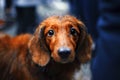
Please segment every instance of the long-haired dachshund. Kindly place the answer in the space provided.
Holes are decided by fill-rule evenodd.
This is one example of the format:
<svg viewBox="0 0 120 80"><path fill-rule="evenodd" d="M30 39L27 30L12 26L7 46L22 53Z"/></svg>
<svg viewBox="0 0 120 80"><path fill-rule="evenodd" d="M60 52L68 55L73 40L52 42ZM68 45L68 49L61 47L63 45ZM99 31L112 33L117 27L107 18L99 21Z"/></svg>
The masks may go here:
<svg viewBox="0 0 120 80"><path fill-rule="evenodd" d="M80 21L74 17L72 16L67 15L65 16L53 16L48 18L41 23L36 30L34 34L34 35L27 34L23 34L15 37L11 37L8 35L4 34L0 36L0 80L73 80L73 75L76 70L80 69L80 65L83 63L87 62L90 58L91 49L92 41L91 37L87 33L85 25Z"/></svg>

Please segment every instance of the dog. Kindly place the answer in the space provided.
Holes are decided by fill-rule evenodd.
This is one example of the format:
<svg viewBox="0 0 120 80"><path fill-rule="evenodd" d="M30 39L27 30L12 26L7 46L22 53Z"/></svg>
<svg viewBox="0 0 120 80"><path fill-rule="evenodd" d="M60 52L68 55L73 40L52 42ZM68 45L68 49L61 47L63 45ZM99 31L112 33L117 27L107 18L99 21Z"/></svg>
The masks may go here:
<svg viewBox="0 0 120 80"><path fill-rule="evenodd" d="M66 16L52 16L44 20L37 28L33 35L29 34L23 34L13 37L9 35L5 34L1 36L0 37L0 80L74 80L73 76L76 70L79 70L81 64L85 63L90 60L92 48L91 47L92 43L92 39L90 35L87 32L87 30L83 22L74 17L69 15L64 15Z"/></svg>

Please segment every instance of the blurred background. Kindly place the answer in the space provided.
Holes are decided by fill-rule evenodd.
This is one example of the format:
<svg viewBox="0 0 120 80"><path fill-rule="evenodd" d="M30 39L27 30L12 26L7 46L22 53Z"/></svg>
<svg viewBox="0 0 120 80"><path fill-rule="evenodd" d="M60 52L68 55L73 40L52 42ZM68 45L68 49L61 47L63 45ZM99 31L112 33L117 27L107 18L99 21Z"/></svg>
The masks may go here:
<svg viewBox="0 0 120 80"><path fill-rule="evenodd" d="M63 15L67 14L75 16L75 17L84 22L87 27L88 31L91 35L93 39L94 44L93 48L92 57L91 61L81 66L82 70L77 72L75 76L78 80L120 80L120 32L120 0L0 0L0 32L3 32L9 34L13 36L20 34L27 33L33 33L40 22L44 20L46 18L52 15Z"/></svg>
<svg viewBox="0 0 120 80"><path fill-rule="evenodd" d="M0 31L3 31L14 36L14 35L24 33L33 33L36 28L40 22L44 20L46 18L52 15L62 15L69 14L69 8L70 10L69 3L67 0L0 0Z"/></svg>

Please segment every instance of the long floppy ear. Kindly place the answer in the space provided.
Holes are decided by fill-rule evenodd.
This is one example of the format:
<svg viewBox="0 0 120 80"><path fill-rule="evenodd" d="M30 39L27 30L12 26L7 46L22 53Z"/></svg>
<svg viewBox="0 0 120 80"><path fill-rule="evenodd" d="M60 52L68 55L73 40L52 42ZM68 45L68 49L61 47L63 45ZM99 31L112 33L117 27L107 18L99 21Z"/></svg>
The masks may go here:
<svg viewBox="0 0 120 80"><path fill-rule="evenodd" d="M46 66L48 63L50 59L50 57L49 52L50 52L48 48L47 47L44 35L44 31L45 27L42 25L40 25L36 30L33 37L32 38L29 42L28 46L32 57L33 62L34 62L39 65L42 66Z"/></svg>
<svg viewBox="0 0 120 80"><path fill-rule="evenodd" d="M90 60L91 58L92 44L92 38L91 37L87 32L85 25L81 22L79 20L78 25L80 30L79 41L78 39L77 53L77 59L82 63L84 63Z"/></svg>

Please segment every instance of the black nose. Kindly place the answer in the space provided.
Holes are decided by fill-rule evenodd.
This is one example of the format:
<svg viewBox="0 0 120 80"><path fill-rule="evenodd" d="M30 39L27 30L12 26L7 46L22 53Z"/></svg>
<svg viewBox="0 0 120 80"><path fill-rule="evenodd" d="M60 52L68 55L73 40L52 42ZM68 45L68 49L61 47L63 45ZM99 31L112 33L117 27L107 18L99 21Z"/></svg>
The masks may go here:
<svg viewBox="0 0 120 80"><path fill-rule="evenodd" d="M68 58L69 54L70 56L71 50L68 48L60 48L58 51L59 56L64 59Z"/></svg>

